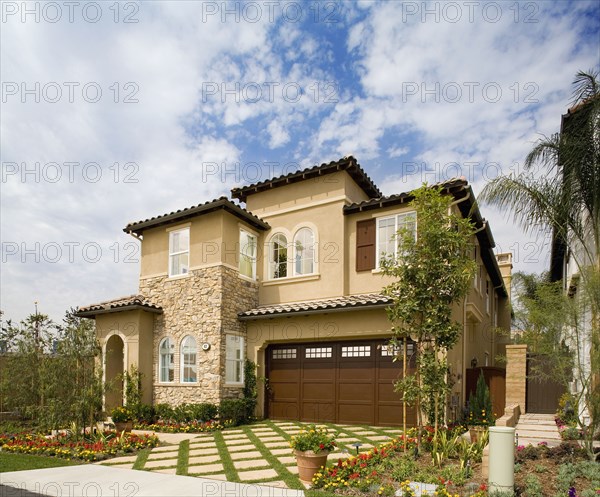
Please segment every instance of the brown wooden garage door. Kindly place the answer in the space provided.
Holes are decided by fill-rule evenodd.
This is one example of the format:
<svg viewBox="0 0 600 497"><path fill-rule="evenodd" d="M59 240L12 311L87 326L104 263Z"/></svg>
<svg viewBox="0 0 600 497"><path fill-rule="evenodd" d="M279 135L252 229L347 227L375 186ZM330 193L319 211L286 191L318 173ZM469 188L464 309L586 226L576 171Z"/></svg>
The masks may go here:
<svg viewBox="0 0 600 497"><path fill-rule="evenodd" d="M399 393L394 392L393 382L402 374L402 361L393 362L393 356L384 339L364 341L333 342L270 345L267 350L268 393L266 401L266 411L271 419L380 425L385 426L402 425L402 404ZM407 424L411 426L417 422L414 408L407 408ZM414 358L409 364L411 373L415 363ZM413 350L410 343L407 351Z"/></svg>

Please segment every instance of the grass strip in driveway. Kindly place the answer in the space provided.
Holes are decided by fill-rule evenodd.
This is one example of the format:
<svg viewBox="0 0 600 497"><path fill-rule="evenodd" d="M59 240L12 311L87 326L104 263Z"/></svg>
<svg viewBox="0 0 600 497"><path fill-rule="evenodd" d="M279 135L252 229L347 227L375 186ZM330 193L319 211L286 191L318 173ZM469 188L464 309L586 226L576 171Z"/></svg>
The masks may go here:
<svg viewBox="0 0 600 497"><path fill-rule="evenodd" d="M261 453L268 465L278 473L282 481L291 489L305 490L304 485L300 482L299 478L288 470L286 466L277 459L252 431L249 426L243 426L242 428L250 440L255 446L257 450ZM276 426L269 422L268 422L274 430L281 434L285 439L286 441L289 440L289 435L285 434L285 432L277 430Z"/></svg>
<svg viewBox="0 0 600 497"><path fill-rule="evenodd" d="M223 466L227 481L234 482L241 482L238 475L228 451L226 445L222 432L218 431L214 431L214 438L215 444L219 452L219 456L221 460Z"/></svg>
<svg viewBox="0 0 600 497"><path fill-rule="evenodd" d="M179 448L176 475L188 475L189 448L190 443L189 440L184 440L179 443Z"/></svg>
<svg viewBox="0 0 600 497"><path fill-rule="evenodd" d="M144 449L139 452L136 461L135 461L132 469L137 470L142 470L144 467L151 452L151 449L147 448L149 449Z"/></svg>

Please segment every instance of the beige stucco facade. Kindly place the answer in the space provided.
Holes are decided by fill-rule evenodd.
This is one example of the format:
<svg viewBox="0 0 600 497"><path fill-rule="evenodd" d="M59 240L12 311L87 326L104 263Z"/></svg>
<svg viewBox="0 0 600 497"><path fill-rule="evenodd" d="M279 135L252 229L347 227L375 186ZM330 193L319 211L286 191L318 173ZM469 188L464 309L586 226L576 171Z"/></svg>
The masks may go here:
<svg viewBox="0 0 600 497"><path fill-rule="evenodd" d="M357 222L410 211L408 203L385 202L365 210L348 211L348 206L360 206L374 199L374 191L361 169L357 174L352 165L333 172L312 168L306 178L276 179L269 185L258 184L255 191L242 191L246 211L217 200L209 205L128 225L126 230L141 241L141 255L139 293L144 299L136 310L106 305L103 314L91 307L80 312L96 318L99 340L105 346L105 375L114 376L118 361L109 364L108 341L116 333L123 341L123 369L136 364L143 374L145 400L157 403L214 402L241 395L241 385L228 385L226 381L227 355L225 337L231 335L245 337L245 357L258 364L258 377L267 376L265 354L270 344L313 342L391 337L384 305L366 309L335 309L323 305L319 311L281 310L278 306L367 294L376 294L389 282L378 269L357 270ZM509 283L510 269L506 264L500 269L495 260L484 262L479 249L475 255L481 271L467 299L453 309L454 318L465 327L459 343L449 354L450 372L455 380L454 391L458 405L465 401L464 374L474 358L481 365L494 365L502 342L495 328L509 329L510 320L509 300L501 280ZM189 270L185 275L169 276L169 232L189 228ZM302 228L309 228L313 234L315 253L313 271L308 274L295 274L293 243L295 234ZM197 383L182 383L180 375L180 346L185 336L193 336L197 345ZM257 237L255 279L240 275L240 229ZM276 234L285 235L288 245L288 276L272 278L270 244ZM159 373L159 345L167 336L174 344L174 379L161 383ZM264 415L265 399L264 382L259 382L258 416ZM277 308L265 316L241 316L245 311L270 307ZM495 288L491 283L490 270L500 282Z"/></svg>

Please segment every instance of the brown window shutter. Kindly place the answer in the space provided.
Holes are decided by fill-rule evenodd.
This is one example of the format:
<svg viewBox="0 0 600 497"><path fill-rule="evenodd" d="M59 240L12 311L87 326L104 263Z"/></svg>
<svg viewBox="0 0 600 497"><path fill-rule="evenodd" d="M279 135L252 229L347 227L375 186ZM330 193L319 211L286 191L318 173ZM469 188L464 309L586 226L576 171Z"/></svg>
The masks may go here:
<svg viewBox="0 0 600 497"><path fill-rule="evenodd" d="M358 221L357 225L356 264L356 271L363 271L375 269L375 257L376 249L375 245L376 241L376 219L368 219L370 220Z"/></svg>

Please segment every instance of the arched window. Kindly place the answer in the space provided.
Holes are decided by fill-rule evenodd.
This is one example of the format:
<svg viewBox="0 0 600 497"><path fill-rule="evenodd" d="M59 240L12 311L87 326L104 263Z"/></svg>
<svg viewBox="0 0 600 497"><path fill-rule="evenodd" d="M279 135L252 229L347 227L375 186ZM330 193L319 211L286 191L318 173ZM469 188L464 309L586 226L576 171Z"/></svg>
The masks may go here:
<svg viewBox="0 0 600 497"><path fill-rule="evenodd" d="M165 383L174 381L174 344L170 338L165 338L160 342L159 349L159 381Z"/></svg>
<svg viewBox="0 0 600 497"><path fill-rule="evenodd" d="M269 249L270 271L270 276L274 279L287 277L287 265L288 261L287 248L287 239L284 234L278 233L271 240Z"/></svg>
<svg viewBox="0 0 600 497"><path fill-rule="evenodd" d="M314 273L315 252L314 247L314 236L312 230L309 228L304 227L297 231L294 237L294 273L297 275L304 275Z"/></svg>
<svg viewBox="0 0 600 497"><path fill-rule="evenodd" d="M191 336L187 336L181 341L180 354L180 381L183 383L193 383L197 382L197 349L196 340Z"/></svg>

